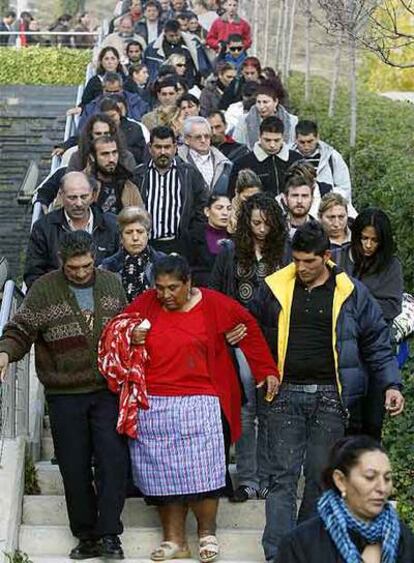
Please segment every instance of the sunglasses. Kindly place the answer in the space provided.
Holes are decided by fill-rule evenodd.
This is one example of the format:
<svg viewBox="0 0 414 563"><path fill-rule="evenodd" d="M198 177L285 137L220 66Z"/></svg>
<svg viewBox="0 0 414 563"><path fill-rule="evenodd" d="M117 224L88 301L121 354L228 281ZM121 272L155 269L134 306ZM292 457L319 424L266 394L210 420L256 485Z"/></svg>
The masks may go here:
<svg viewBox="0 0 414 563"><path fill-rule="evenodd" d="M232 47L229 47L229 50L232 52L238 52L242 50L244 48L241 46L236 46Z"/></svg>
<svg viewBox="0 0 414 563"><path fill-rule="evenodd" d="M186 63L176 63L176 65L174 66L181 67L185 67L187 66Z"/></svg>

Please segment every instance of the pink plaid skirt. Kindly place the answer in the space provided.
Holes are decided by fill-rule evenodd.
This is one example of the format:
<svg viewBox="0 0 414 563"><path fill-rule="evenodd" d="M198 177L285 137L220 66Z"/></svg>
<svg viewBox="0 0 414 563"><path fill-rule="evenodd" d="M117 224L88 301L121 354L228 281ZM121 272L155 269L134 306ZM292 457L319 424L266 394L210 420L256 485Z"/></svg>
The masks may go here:
<svg viewBox="0 0 414 563"><path fill-rule="evenodd" d="M146 497L158 497L182 495L194 495L211 491L217 491L225 486L225 451L219 399L213 396L198 395L171 397L149 396L150 410L139 410L138 415L139 438L129 440L133 478L135 484Z"/></svg>

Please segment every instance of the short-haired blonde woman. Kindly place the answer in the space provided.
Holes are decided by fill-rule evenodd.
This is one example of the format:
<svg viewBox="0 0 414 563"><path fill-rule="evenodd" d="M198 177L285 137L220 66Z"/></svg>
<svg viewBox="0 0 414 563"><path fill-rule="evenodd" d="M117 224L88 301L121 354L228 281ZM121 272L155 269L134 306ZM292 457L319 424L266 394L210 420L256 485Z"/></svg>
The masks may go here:
<svg viewBox="0 0 414 563"><path fill-rule="evenodd" d="M153 285L152 267L157 260L164 256L164 254L153 249L148 245L149 237L151 226L151 216L147 211L139 207L134 207L130 206L123 209L119 214L117 218L120 231L121 241L121 247L119 251L110 257L106 258L99 267L119 274L129 302Z"/></svg>
<svg viewBox="0 0 414 563"><path fill-rule="evenodd" d="M177 75L182 77L185 76L187 68L187 61L185 55L178 53L173 53L165 61L164 65L174 67Z"/></svg>
<svg viewBox="0 0 414 563"><path fill-rule="evenodd" d="M331 249L336 249L349 246L351 239L351 232L348 225L348 202L341 194L334 192L329 192L322 197L318 212L319 220L328 236L331 243Z"/></svg>

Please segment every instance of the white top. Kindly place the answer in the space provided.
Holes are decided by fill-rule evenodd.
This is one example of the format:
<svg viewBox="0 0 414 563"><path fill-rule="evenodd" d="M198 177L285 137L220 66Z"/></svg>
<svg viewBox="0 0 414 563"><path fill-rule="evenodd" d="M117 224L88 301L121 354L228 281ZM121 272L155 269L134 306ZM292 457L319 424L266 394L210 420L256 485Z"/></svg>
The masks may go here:
<svg viewBox="0 0 414 563"><path fill-rule="evenodd" d="M85 228L81 229L82 230L86 230L84 231L88 232L91 236L93 232L93 227L94 219L93 214L91 209L90 208L89 213L90 213L88 222ZM79 230L74 227L72 219L67 214L66 210L64 210L64 214L69 227L72 231Z"/></svg>
<svg viewBox="0 0 414 563"><path fill-rule="evenodd" d="M158 36L158 23L157 21L153 22L151 22L147 20L146 25L147 23L148 39L148 44L156 40Z"/></svg>
<svg viewBox="0 0 414 563"><path fill-rule="evenodd" d="M214 174L214 167L213 160L211 152L206 155L202 155L190 148L190 154L199 171L203 177L205 181L209 187L211 186Z"/></svg>

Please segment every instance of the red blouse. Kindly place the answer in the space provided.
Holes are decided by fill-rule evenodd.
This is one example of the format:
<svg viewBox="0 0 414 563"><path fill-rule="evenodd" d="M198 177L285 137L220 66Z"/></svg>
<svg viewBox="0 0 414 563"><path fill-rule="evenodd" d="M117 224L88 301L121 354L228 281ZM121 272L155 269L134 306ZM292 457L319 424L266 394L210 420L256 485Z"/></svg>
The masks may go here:
<svg viewBox="0 0 414 563"><path fill-rule="evenodd" d="M207 353L208 355L208 342L203 309L203 300L202 300L187 312L160 311L147 337L146 347L150 357L146 373L146 382L148 394L162 396L199 395L217 395L209 375Z"/></svg>
<svg viewBox="0 0 414 563"><path fill-rule="evenodd" d="M203 303L200 309L204 318L204 325L207 337L207 364L213 387L216 391L220 401L221 407L230 425L232 441L236 441L241 436L241 394L240 385L232 358L226 341L225 334L239 323L244 323L247 328L247 335L239 344L247 359L257 382L261 382L269 375L279 376L278 370L265 340L255 320L247 310L234 300L218 292L209 289L201 288ZM125 310L125 314L139 312L141 318L149 320L152 328L156 326L158 318L163 315L163 310L156 296L155 290L149 290L139 295ZM164 354L163 339L158 338L159 353ZM170 312L166 312L166 319L173 318ZM150 339L151 329L148 334L147 343ZM179 313L185 316L189 313Z"/></svg>

